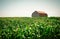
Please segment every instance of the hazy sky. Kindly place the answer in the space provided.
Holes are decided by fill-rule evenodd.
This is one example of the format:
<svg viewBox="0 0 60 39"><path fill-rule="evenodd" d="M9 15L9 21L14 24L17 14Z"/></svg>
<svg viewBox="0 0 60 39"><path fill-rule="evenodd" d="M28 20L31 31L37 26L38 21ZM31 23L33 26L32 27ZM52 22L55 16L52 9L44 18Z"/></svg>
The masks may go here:
<svg viewBox="0 0 60 39"><path fill-rule="evenodd" d="M31 17L32 13L36 10L41 11L45 11L48 15L49 16L60 16L60 0L0 0L0 17Z"/></svg>

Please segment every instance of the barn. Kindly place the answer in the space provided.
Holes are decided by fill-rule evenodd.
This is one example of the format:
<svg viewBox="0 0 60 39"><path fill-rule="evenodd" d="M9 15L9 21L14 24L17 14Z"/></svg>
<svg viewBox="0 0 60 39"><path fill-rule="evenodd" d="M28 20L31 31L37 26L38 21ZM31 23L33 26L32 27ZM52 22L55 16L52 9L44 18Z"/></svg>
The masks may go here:
<svg viewBox="0 0 60 39"><path fill-rule="evenodd" d="M35 11L32 13L32 17L47 17L48 16L47 13L46 13L43 11Z"/></svg>

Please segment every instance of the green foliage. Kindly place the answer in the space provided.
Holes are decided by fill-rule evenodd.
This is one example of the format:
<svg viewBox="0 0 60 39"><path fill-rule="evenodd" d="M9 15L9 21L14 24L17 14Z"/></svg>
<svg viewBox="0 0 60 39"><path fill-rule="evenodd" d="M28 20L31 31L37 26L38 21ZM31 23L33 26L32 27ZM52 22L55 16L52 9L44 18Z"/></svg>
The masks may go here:
<svg viewBox="0 0 60 39"><path fill-rule="evenodd" d="M60 17L37 17L39 18L35 17L36 18L32 17L34 18L22 17L23 18L15 17L9 17L3 18L5 17L0 17L0 39L60 39Z"/></svg>

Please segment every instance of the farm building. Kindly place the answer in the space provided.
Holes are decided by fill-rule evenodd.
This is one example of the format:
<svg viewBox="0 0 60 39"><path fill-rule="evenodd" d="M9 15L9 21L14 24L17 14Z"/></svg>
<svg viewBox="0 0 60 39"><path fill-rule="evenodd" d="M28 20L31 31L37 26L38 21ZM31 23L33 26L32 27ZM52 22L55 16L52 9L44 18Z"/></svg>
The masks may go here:
<svg viewBox="0 0 60 39"><path fill-rule="evenodd" d="M32 17L47 17L48 16L47 13L46 13L43 11L35 11L32 13Z"/></svg>

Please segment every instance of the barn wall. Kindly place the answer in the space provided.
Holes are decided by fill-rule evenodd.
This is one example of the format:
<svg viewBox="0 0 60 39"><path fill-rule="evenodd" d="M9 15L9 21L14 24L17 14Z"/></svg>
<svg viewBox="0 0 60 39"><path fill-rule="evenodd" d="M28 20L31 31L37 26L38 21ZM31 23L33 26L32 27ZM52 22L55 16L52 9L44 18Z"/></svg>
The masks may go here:
<svg viewBox="0 0 60 39"><path fill-rule="evenodd" d="M33 12L32 15L32 17L39 17L39 14L37 12Z"/></svg>

